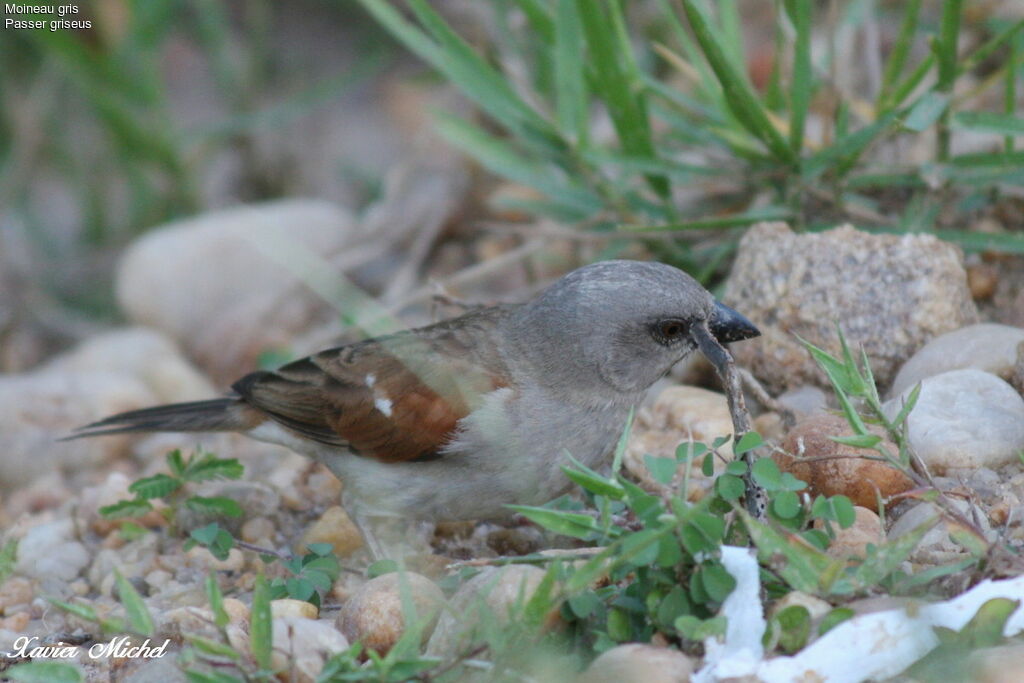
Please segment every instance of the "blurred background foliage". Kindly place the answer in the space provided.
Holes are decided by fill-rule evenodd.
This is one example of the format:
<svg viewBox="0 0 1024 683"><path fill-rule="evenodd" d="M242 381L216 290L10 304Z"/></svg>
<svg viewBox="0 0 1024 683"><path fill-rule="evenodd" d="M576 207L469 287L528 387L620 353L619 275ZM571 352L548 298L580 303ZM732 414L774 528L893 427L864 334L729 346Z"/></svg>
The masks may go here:
<svg viewBox="0 0 1024 683"><path fill-rule="evenodd" d="M409 137L400 131L403 117L429 115L437 133L490 173L477 183L503 185L463 214L466 221L516 216L544 235L570 230L597 241L609 257L642 242L650 252L713 284L725 271L743 226L772 217L812 231L847 220L869 230L934 232L969 249L1024 254L1024 119L1020 115L1024 16L1018 2L979 0L648 0L328 1L96 0L83 7L95 24L88 31L5 31L0 56L0 250L22 254L23 269L43 293L89 315L110 315L109 272L116 251L135 235L170 219L241 202L289 196L322 196L359 212L375 199L386 170L409 152ZM405 82L459 93L465 101L431 108L398 93Z"/></svg>

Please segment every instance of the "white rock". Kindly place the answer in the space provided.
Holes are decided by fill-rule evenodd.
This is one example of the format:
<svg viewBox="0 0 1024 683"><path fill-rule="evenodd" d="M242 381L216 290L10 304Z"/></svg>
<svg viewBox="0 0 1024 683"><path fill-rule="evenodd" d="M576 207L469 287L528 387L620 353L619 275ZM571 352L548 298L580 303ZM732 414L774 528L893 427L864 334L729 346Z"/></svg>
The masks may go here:
<svg viewBox="0 0 1024 683"><path fill-rule="evenodd" d="M991 374L977 369L962 369L944 373L925 379L916 405L908 418L908 436L912 447L934 473L942 474L949 468L981 467L998 468L1014 461L1024 446L1024 400L1008 383ZM884 404L884 410L891 419L898 413L912 388Z"/></svg>
<svg viewBox="0 0 1024 683"><path fill-rule="evenodd" d="M889 395L894 396L913 386L925 378L956 369L974 368L995 374L1005 379L1013 372L1017 357L1017 347L1024 339L1024 329L1006 325L990 323L981 323L967 326L934 338L917 351L901 368L894 379Z"/></svg>
<svg viewBox="0 0 1024 683"><path fill-rule="evenodd" d="M295 245L323 258L338 252L352 232L352 217L338 207L325 201L290 200L251 205L206 214L160 227L139 239L127 250L119 266L116 287L119 303L133 321L160 329L181 344L199 363L221 381L228 381L253 368L258 355L265 350L285 346L298 334L332 314L322 299L303 284L299 263L292 270L273 261L268 252L280 251L279 244Z"/></svg>
<svg viewBox="0 0 1024 683"><path fill-rule="evenodd" d="M44 581L50 579L66 583L76 578L83 569L89 564L90 558L86 548L80 543L73 540L73 525L71 519L64 519L59 521L44 523L29 530L19 542L18 551L17 571L21 574Z"/></svg>
<svg viewBox="0 0 1024 683"><path fill-rule="evenodd" d="M316 620L298 617L274 617L273 622L273 646L272 669L288 672L294 666L296 682L305 683L315 681L329 657L350 647L348 641L334 626L330 620Z"/></svg>
<svg viewBox="0 0 1024 683"><path fill-rule="evenodd" d="M209 380L184 358L181 351L173 341L155 330L141 327L128 327L92 337L68 352L53 359L43 369L49 372L70 373L100 369L127 374L141 381L152 393L158 403L167 403L202 399L216 396L217 392Z"/></svg>
<svg viewBox="0 0 1024 683"><path fill-rule="evenodd" d="M57 467L70 472L93 469L109 459L125 455L134 437L127 435L54 443L77 427L118 412L169 402L192 400L213 396L214 392L209 382L183 358L169 339L152 330L133 328L100 335L53 359L44 366L27 373L0 376L0 487L23 486L44 472Z"/></svg>

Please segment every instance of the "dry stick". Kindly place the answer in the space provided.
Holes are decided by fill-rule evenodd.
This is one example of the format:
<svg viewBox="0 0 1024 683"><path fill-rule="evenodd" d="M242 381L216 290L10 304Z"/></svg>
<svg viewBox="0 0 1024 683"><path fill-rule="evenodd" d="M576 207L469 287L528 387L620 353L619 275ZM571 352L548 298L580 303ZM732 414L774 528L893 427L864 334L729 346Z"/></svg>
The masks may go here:
<svg viewBox="0 0 1024 683"><path fill-rule="evenodd" d="M714 367L725 389L730 413L734 429L736 444L751 428L750 418L743 395L740 378L733 359L725 347L714 338L705 321L692 326L691 331L701 351ZM766 521L767 495L764 489L753 479L752 471L757 449L753 449L743 454L742 458L748 466L742 478L744 482L744 503L748 513L760 521Z"/></svg>

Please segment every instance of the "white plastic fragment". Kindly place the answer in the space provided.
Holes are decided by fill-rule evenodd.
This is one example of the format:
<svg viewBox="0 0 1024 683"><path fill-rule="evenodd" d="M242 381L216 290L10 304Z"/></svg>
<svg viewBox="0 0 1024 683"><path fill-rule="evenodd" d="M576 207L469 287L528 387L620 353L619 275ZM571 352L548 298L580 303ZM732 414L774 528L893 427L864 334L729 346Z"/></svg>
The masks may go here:
<svg viewBox="0 0 1024 683"><path fill-rule="evenodd" d="M736 580L736 586L723 603L720 614L728 619L724 642L714 637L705 639L705 666L691 678L696 683L743 675L755 669L763 658L762 638L766 628L760 594L759 565L751 549L742 547L722 546L721 559L726 569Z"/></svg>
<svg viewBox="0 0 1024 683"><path fill-rule="evenodd" d="M693 676L693 682L709 683L731 677L752 676L764 683L789 683L793 681L814 681L818 683L858 683L870 679L885 679L899 674L939 644L932 627L939 626L960 631L984 603L996 597L1024 601L1024 576L998 581L984 581L965 593L949 601L916 607L912 615L902 608L857 616L837 626L798 654L764 660L760 642L765 626L761 608L756 563L746 548L722 547L722 558L724 566L737 580L736 588L723 605L721 612L729 621L724 643L710 638L705 644L706 653L705 666ZM1024 631L1024 610L1017 609L1007 621L1003 634L1009 637Z"/></svg>

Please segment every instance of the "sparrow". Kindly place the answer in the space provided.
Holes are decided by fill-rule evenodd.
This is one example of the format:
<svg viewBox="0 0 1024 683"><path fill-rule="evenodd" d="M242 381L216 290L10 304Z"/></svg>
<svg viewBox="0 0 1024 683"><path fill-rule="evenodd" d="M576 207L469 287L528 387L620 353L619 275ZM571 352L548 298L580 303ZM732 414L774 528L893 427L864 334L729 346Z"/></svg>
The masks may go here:
<svg viewBox="0 0 1024 683"><path fill-rule="evenodd" d="M361 531L373 557L386 556L371 530L371 518L386 517L433 521L496 519L510 515L509 504L540 505L570 490L571 483L561 470L570 455L595 470L609 461L631 408L639 404L648 388L697 347L717 366L723 362L722 344L752 338L761 334L744 316L717 301L696 280L677 268L656 262L613 260L588 265L567 274L525 304L497 304L423 327L329 349L289 363L275 371L255 371L236 381L225 398L159 406L117 414L78 429L70 438L137 432L239 432L255 439L281 445L323 464L344 482L342 505Z"/></svg>

